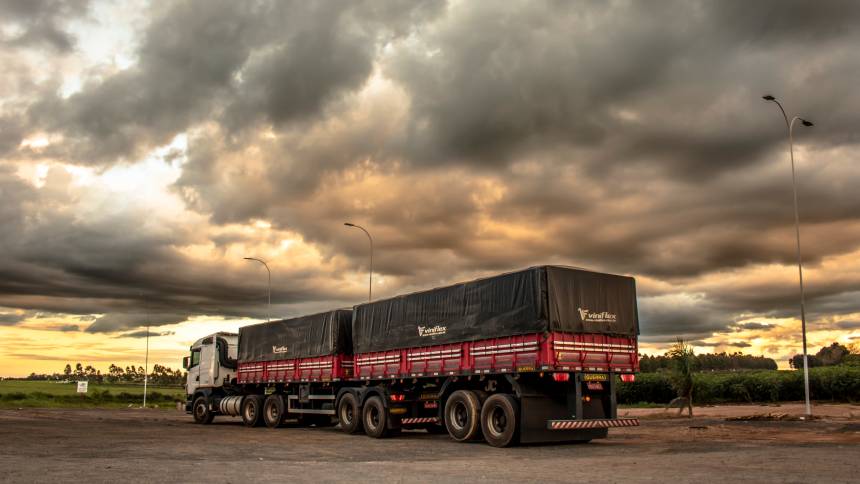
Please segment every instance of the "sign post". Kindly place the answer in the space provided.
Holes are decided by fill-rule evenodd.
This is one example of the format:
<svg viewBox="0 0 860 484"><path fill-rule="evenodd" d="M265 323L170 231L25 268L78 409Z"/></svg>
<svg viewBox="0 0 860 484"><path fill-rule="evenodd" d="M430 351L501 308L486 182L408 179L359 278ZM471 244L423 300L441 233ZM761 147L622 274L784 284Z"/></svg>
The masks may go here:
<svg viewBox="0 0 860 484"><path fill-rule="evenodd" d="M77 385L76 392L81 395L81 398L84 398L88 390L88 381L77 381Z"/></svg>

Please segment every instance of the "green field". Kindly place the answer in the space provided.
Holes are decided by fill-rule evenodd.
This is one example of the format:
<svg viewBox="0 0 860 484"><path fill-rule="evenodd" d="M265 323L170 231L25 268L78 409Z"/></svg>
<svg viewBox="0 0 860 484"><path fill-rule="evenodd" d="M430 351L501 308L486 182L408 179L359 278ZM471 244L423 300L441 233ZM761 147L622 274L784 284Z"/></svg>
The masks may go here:
<svg viewBox="0 0 860 484"><path fill-rule="evenodd" d="M693 401L699 404L746 403L767 403L783 401L799 401L804 399L803 372L794 370L789 371L771 370L749 370L745 371L702 372L694 375ZM860 368L853 366L831 366L810 368L810 391L812 400L840 402L860 402ZM669 373L665 372L637 373L635 383L618 383L618 402L625 405L648 404L666 404L675 397L676 393L671 386Z"/></svg>
<svg viewBox="0 0 860 484"><path fill-rule="evenodd" d="M143 384L90 384L86 394L76 394L76 383L64 383L45 381L29 381L5 380L0 382L0 408L35 407L124 407L142 404ZM184 391L183 387L147 386L147 405L172 408L176 401L184 401Z"/></svg>

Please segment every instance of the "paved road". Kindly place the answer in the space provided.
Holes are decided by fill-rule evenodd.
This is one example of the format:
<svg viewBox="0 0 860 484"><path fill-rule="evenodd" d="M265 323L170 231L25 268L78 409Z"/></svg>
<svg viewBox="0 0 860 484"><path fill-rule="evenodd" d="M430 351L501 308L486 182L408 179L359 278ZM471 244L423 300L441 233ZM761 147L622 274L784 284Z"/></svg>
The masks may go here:
<svg viewBox="0 0 860 484"><path fill-rule="evenodd" d="M857 460L860 455L860 421L847 408L842 414L811 422L730 422L716 415L686 419L673 419L650 415L639 428L613 429L609 439L586 444L546 445L499 449L482 444L458 444L441 435L430 435L416 430L393 439L375 440L361 435L349 436L334 428L318 429L291 427L276 429L247 429L233 419L219 419L211 426L193 425L188 416L173 410L0 410L0 482L134 482L157 481L190 482L366 482L383 480L397 482L533 481L550 482L709 482L735 480L762 482L858 482ZM749 407L748 414L780 410L771 408Z"/></svg>

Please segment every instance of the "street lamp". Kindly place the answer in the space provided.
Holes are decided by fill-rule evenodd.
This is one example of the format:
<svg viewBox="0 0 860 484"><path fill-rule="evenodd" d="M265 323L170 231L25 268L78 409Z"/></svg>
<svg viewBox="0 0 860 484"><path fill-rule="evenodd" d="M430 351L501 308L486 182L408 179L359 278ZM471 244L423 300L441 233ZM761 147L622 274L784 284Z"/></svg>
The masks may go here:
<svg viewBox="0 0 860 484"><path fill-rule="evenodd" d="M149 347L150 325L150 320L146 305L146 301L144 298L144 313L146 320L146 344L145 363L144 380L143 403L142 407L146 408L147 391L148 377L148 353Z"/></svg>
<svg viewBox="0 0 860 484"><path fill-rule="evenodd" d="M802 262L800 244L800 236L798 206L797 190L794 159L793 154L793 128L795 121L800 121L803 126L810 127L814 126L812 122L795 115L790 121L783 107L775 97L771 95L766 95L762 97L766 101L775 103L780 109L785 121L789 137L789 143L792 177L794 208L794 212L796 235L796 255L798 267L800 296L800 304L802 328L803 354L804 385L805 389L805 407L807 416L811 416L808 363L805 315L805 301L803 281Z"/></svg>
<svg viewBox="0 0 860 484"><path fill-rule="evenodd" d="M244 257L245 260L256 261L264 265L267 271L268 277L268 296L267 317L267 321L270 321L271 311L271 272L266 262L260 259L251 257Z"/></svg>
<svg viewBox="0 0 860 484"><path fill-rule="evenodd" d="M372 280L373 258L373 242L372 238L370 234L366 229L361 226L351 223L347 222L343 225L360 229L367 235L370 243L370 256L369 279L369 290L368 301L372 301Z"/></svg>

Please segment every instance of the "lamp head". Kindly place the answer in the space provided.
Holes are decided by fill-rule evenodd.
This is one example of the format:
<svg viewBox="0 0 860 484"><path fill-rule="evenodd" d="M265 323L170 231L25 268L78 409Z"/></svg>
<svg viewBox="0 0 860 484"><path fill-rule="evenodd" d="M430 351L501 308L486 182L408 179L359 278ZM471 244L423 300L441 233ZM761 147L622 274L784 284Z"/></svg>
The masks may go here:
<svg viewBox="0 0 860 484"><path fill-rule="evenodd" d="M810 121L802 118L800 119L803 125L807 127L811 127L815 125Z"/></svg>
<svg viewBox="0 0 860 484"><path fill-rule="evenodd" d="M355 225L351 223L347 222L344 223L345 226L354 227Z"/></svg>
<svg viewBox="0 0 860 484"><path fill-rule="evenodd" d="M767 101L775 101L775 97L771 95L765 95L761 98Z"/></svg>

